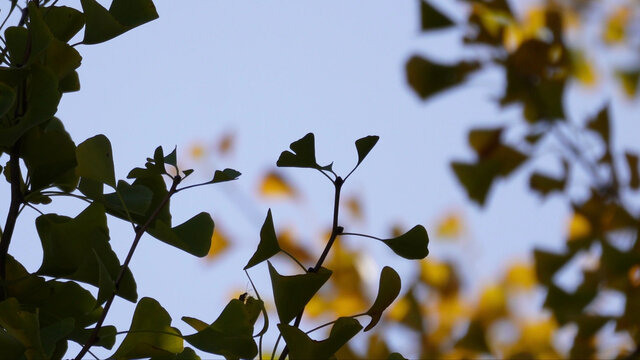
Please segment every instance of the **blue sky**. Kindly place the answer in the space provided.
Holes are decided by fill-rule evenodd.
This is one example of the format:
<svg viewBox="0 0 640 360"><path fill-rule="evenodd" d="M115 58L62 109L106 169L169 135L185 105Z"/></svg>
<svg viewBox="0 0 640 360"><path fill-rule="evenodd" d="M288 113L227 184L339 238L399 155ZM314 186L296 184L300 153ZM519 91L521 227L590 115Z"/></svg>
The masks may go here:
<svg viewBox="0 0 640 360"><path fill-rule="evenodd" d="M213 165L217 168L232 167L243 173L239 181L181 193L172 204L176 224L203 210L239 242L229 255L211 265L146 237L131 262L140 295L155 297L171 313L176 327L189 332L179 318L184 315L213 321L232 290L247 287L242 268L257 245L259 228L268 208L273 207L275 224L295 224L302 238L312 237L331 223L331 185L317 173L294 168L283 171L303 193L304 204L292 205L255 200L255 215L248 216L238 204L238 195L254 199L259 178L274 165L281 151L308 132L315 132L319 163L335 161L334 168L346 174L357 160L353 141L369 134L381 136L380 142L346 185L343 193L363 196L368 221L352 230L386 237L391 225L399 222L409 227L420 222L432 233L431 256L454 259L463 264L473 286L489 282L511 261L525 258L533 243L560 248L569 209L556 197L544 202L527 193L527 171L521 171L493 190L485 210L469 203L447 164L453 159L471 159L466 143L468 127L517 121L518 109L500 110L493 100L501 94L502 75L493 71L472 77L466 87L423 103L409 90L404 77L404 64L410 55L421 52L444 62L466 56L455 30L429 36L419 33L418 1L321 2L191 1L157 0L156 4L160 18L104 44L78 47L84 59L80 71L82 91L64 96L58 114L77 143L100 132L112 141L117 176L123 179L131 168L142 165L158 145L185 152L193 142L212 143L227 131L236 133L236 154ZM454 209L465 214L469 240L462 245L438 241L431 230L442 213ZM19 223L18 234L30 234L12 244L11 252L32 271L40 264L39 245L31 220L36 216L26 213ZM112 246L123 258L133 237L128 224L112 221ZM388 265L407 270L411 266L377 244L364 244L379 266ZM125 330L129 325L133 305L118 300L106 320ZM272 296L264 267L254 271L262 296ZM82 204L64 200L58 211L72 216ZM596 107L577 102L578 113ZM621 117L625 122L627 109L623 103ZM204 173L196 167L203 180L212 174Z"/></svg>

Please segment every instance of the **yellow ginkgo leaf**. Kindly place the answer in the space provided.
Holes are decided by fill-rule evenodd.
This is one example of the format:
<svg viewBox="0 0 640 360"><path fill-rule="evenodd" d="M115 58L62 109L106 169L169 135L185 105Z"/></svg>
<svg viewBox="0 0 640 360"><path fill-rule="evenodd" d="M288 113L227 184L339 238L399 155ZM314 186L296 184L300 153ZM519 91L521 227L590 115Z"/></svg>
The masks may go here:
<svg viewBox="0 0 640 360"><path fill-rule="evenodd" d="M575 51L577 52L572 52L571 56L572 66L571 70L572 74L581 84L585 86L590 87L594 86L597 82L597 76L593 66L585 57L583 53Z"/></svg>
<svg viewBox="0 0 640 360"><path fill-rule="evenodd" d="M489 285L483 289L479 299L477 313L479 317L486 321L491 321L506 314L507 310L507 298L504 289L498 285Z"/></svg>
<svg viewBox="0 0 640 360"><path fill-rule="evenodd" d="M358 197L352 196L345 200L344 204L350 215L356 220L362 220L363 218L363 212L360 199Z"/></svg>
<svg viewBox="0 0 640 360"><path fill-rule="evenodd" d="M603 41L609 44L616 44L620 43L624 41L626 37L626 29L631 18L631 10L627 7L621 6L609 16L605 24L602 35Z"/></svg>
<svg viewBox="0 0 640 360"><path fill-rule="evenodd" d="M391 307L387 313L386 313L389 318L397 322L402 321L409 311L410 307L409 301L405 296L396 300Z"/></svg>
<svg viewBox="0 0 640 360"><path fill-rule="evenodd" d="M346 316L351 316L355 314L361 313L367 310L368 305L366 301L362 297L361 293L351 292L349 293L342 293L335 297L329 304L331 309L337 317Z"/></svg>
<svg viewBox="0 0 640 360"><path fill-rule="evenodd" d="M309 316L311 318L316 318L321 316L330 306L328 302L323 298L321 294L316 294L307 304L305 307L305 316Z"/></svg>
<svg viewBox="0 0 640 360"><path fill-rule="evenodd" d="M534 268L530 264L522 263L516 263L511 265L507 271L504 281L506 286L511 289L520 290L529 290L533 288L536 284L536 276Z"/></svg>
<svg viewBox="0 0 640 360"><path fill-rule="evenodd" d="M423 260L420 263L420 277L423 282L438 289L443 288L449 283L451 275L451 270L447 264L433 259Z"/></svg>
<svg viewBox="0 0 640 360"><path fill-rule="evenodd" d="M275 171L271 171L264 175L262 179L259 188L259 194L265 197L276 198L294 198L297 196L297 192L295 190L284 177Z"/></svg>
<svg viewBox="0 0 640 360"><path fill-rule="evenodd" d="M526 321L520 324L520 338L517 345L518 350L532 352L535 354L548 353L553 347L551 342L553 333L557 328L557 323L550 317L546 319L530 321Z"/></svg>
<svg viewBox="0 0 640 360"><path fill-rule="evenodd" d="M281 248L286 251L293 256L299 261L303 263L310 263L313 259L310 253L305 247L301 246L299 242L295 240L295 236L294 232L292 228L285 228L284 230L278 231L277 236L278 242Z"/></svg>
<svg viewBox="0 0 640 360"><path fill-rule="evenodd" d="M615 73L621 85L624 92L629 98L633 98L637 93L638 88L638 84L640 80L640 70L634 70L630 71L619 71Z"/></svg>
<svg viewBox="0 0 640 360"><path fill-rule="evenodd" d="M582 238L588 236L591 232L591 225L588 219L580 214L574 213L569 221L568 228L567 233L568 231L567 239L570 241Z"/></svg>
<svg viewBox="0 0 640 360"><path fill-rule="evenodd" d="M437 236L441 238L445 238L454 239L460 237L464 231L464 226L462 217L459 213L455 212L451 212L443 217L438 223L436 232Z"/></svg>
<svg viewBox="0 0 640 360"><path fill-rule="evenodd" d="M191 145L189 149L189 153L191 157L195 160L199 160L203 158L205 154L205 149L203 145L199 143L194 143L196 144Z"/></svg>
<svg viewBox="0 0 640 360"><path fill-rule="evenodd" d="M219 226L216 226L213 234L211 240L211 245L208 253L206 257L207 260L212 260L219 256L227 250L230 244L229 238L221 231Z"/></svg>
<svg viewBox="0 0 640 360"><path fill-rule="evenodd" d="M235 141L235 134L231 132L230 132L223 135L217 144L217 148L218 152L222 155L226 155L232 151Z"/></svg>

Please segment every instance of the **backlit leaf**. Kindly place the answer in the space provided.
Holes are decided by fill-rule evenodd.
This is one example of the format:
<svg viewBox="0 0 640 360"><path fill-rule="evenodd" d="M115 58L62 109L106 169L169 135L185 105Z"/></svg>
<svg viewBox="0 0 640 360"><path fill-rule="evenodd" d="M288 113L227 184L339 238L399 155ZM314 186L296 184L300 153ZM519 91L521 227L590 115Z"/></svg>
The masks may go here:
<svg viewBox="0 0 640 360"><path fill-rule="evenodd" d="M109 12L120 23L129 28L133 28L158 18L157 12L152 0L113 0L110 7Z"/></svg>
<svg viewBox="0 0 640 360"><path fill-rule="evenodd" d="M469 63L463 62L452 65L440 64L418 56L413 56L408 61L406 65L407 80L412 89L416 92L419 97L425 100L465 81L466 77L471 73L479 68L478 63Z"/></svg>
<svg viewBox="0 0 640 360"><path fill-rule="evenodd" d="M88 44L97 44L114 38L129 30L126 26L118 22L111 13L95 0L81 0L81 4L84 12L86 24L84 34L83 43Z"/></svg>
<svg viewBox="0 0 640 360"><path fill-rule="evenodd" d="M106 184L114 188L116 187L115 176L111 146L110 142L106 136L102 135L98 135L86 140L77 146L76 154L78 165L75 172L82 177Z"/></svg>
<svg viewBox="0 0 640 360"><path fill-rule="evenodd" d="M9 110L12 107L15 100L15 92L13 88L4 83L0 82L0 117L3 117Z"/></svg>
<svg viewBox="0 0 640 360"><path fill-rule="evenodd" d="M265 197L289 198L293 198L297 196L297 192L287 180L279 173L274 171L271 171L263 176L259 188L259 194Z"/></svg>
<svg viewBox="0 0 640 360"><path fill-rule="evenodd" d="M252 306L237 299L234 299L229 302L220 315L213 323L193 334L183 337L186 341L197 349L210 353L221 355L227 358L235 359L240 358L253 358L257 355L258 349L253 337L253 330L256 319ZM204 323L200 321L194 321L195 319L188 318L187 322L194 327L201 328Z"/></svg>
<svg viewBox="0 0 640 360"><path fill-rule="evenodd" d="M0 326L5 330L1 332L8 335L19 342L24 348L26 353L30 353L30 357L37 358L45 358L44 350L42 346L37 314L22 310L19 302L14 298L8 298L0 303Z"/></svg>
<svg viewBox="0 0 640 360"><path fill-rule="evenodd" d="M171 318L167 311L155 300L144 296L137 304L129 331L119 347L112 357L116 359L126 359L157 356L171 356L182 352L184 348L182 336L180 332L171 326Z"/></svg>
<svg viewBox="0 0 640 360"><path fill-rule="evenodd" d="M209 213L201 212L182 224L172 228L164 220L157 220L152 228L148 229L149 234L162 241L198 257L203 257L207 255L211 246L211 241L214 229L214 223Z"/></svg>
<svg viewBox="0 0 640 360"><path fill-rule="evenodd" d="M391 305L398 295L401 288L401 279L395 270L391 267L385 266L382 271L380 277L378 293L376 298L372 306L366 313L367 315L371 316L371 320L364 330L365 332L370 330L377 324L386 308Z"/></svg>
<svg viewBox="0 0 640 360"><path fill-rule="evenodd" d="M464 231L464 222L462 216L458 212L452 212L445 215L438 223L436 232L438 237L454 239L462 235Z"/></svg>
<svg viewBox="0 0 640 360"><path fill-rule="evenodd" d="M421 225L417 225L399 237L383 240L381 240L397 254L402 257L408 259L424 259L429 253L428 247L429 239L426 229Z"/></svg>
<svg viewBox="0 0 640 360"><path fill-rule="evenodd" d="M29 49L30 55L29 62L31 62L39 56L50 44L53 39L53 36L43 18L39 7L33 2L28 2L28 13L31 21L28 24L30 39Z"/></svg>
<svg viewBox="0 0 640 360"><path fill-rule="evenodd" d="M278 242L273 222L271 210L269 208L267 215L260 232L260 241L257 249L244 268L245 270L254 266L270 258L278 253L281 249Z"/></svg>
<svg viewBox="0 0 640 360"><path fill-rule="evenodd" d="M357 149L358 155L358 165L360 164L376 144L379 140L379 136L367 136L356 140L355 144Z"/></svg>
<svg viewBox="0 0 640 360"><path fill-rule="evenodd" d="M225 233L220 230L220 226L215 226L213 234L211 240L211 246L207 255L207 260L212 260L216 258L220 255L227 251L230 245L230 241L228 237Z"/></svg>
<svg viewBox="0 0 640 360"><path fill-rule="evenodd" d="M309 133L302 138L290 144L290 149L294 152L288 151L283 151L280 156L276 164L279 167L296 167L304 168L329 169L332 165L328 165L323 167L317 164L315 154L315 141L313 133Z"/></svg>
<svg viewBox="0 0 640 360"><path fill-rule="evenodd" d="M313 340L306 334L296 327L290 326L286 324L277 324L290 351L290 356L292 360L299 359L329 359L344 345L360 331L362 327L356 319L348 317L341 317L334 324L327 339L320 341Z"/></svg>
<svg viewBox="0 0 640 360"><path fill-rule="evenodd" d="M325 268L321 268L317 273L307 273L299 275L287 276L280 275L268 261L269 269L277 312L281 323L286 324L295 318L304 308L309 301L318 291L329 278L333 272Z"/></svg>
<svg viewBox="0 0 640 360"><path fill-rule="evenodd" d="M231 169L227 168L222 171L218 170L215 171L213 179L212 178L211 183L225 182L228 181L236 180L241 174L241 173L233 169Z"/></svg>
<svg viewBox="0 0 640 360"><path fill-rule="evenodd" d="M66 43L84 27L85 22L83 13L73 8L65 6L51 6L46 8L46 13L44 19L53 35L59 40Z"/></svg>
<svg viewBox="0 0 640 360"><path fill-rule="evenodd" d="M420 10L421 14L421 27L422 31L436 30L441 29L447 28L454 25L450 18L445 15L437 9L426 0L421 0L420 2L421 6Z"/></svg>

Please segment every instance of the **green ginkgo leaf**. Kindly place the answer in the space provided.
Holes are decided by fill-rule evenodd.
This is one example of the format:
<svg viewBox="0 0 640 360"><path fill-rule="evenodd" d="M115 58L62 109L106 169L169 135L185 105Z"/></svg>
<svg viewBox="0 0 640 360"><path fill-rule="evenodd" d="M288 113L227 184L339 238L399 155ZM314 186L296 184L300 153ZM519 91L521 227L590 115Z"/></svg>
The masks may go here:
<svg viewBox="0 0 640 360"><path fill-rule="evenodd" d="M399 237L389 239L381 240L397 254L402 257L408 259L424 259L429 253L428 247L429 239L426 229L421 225L417 225Z"/></svg>
<svg viewBox="0 0 640 360"><path fill-rule="evenodd" d="M98 135L86 140L77 146L76 155L78 165L76 169L77 175L89 179L106 184L114 188L116 185L111 144L107 137L103 135Z"/></svg>
<svg viewBox="0 0 640 360"><path fill-rule="evenodd" d="M236 180L241 174L241 173L233 169L227 168L222 171L218 170L215 171L213 179L212 178L211 183L216 183L229 181Z"/></svg>
<svg viewBox="0 0 640 360"><path fill-rule="evenodd" d="M94 255L99 268L99 280L98 284L99 290L98 292L96 306L99 306L111 296L115 290L115 283L107 268L102 262L98 254L94 251Z"/></svg>
<svg viewBox="0 0 640 360"><path fill-rule="evenodd" d="M257 249L244 268L244 270L248 269L270 258L278 253L281 249L278 242L273 222L271 210L269 208L267 215L260 232L260 241Z"/></svg>
<svg viewBox="0 0 640 360"><path fill-rule="evenodd" d="M15 100L15 92L13 88L4 83L0 82L0 117L4 116L9 110L12 106Z"/></svg>
<svg viewBox="0 0 640 360"><path fill-rule="evenodd" d="M252 358L256 356L258 351L257 345L253 339L253 330L256 319L254 305L246 304L236 298L229 302L220 315L213 323L200 330L197 333L183 337L186 341L197 349L210 353L221 355L227 358L237 359L238 358ZM182 318L193 327L201 328L204 322L191 318Z"/></svg>
<svg viewBox="0 0 640 360"><path fill-rule="evenodd" d="M317 164L315 154L315 141L313 133L309 133L302 138L290 144L290 148L293 152L287 150L282 152L276 164L279 167L289 167L310 168L330 170L331 165L321 166Z"/></svg>
<svg viewBox="0 0 640 360"><path fill-rule="evenodd" d="M155 222L154 226L148 230L149 234L162 241L198 257L203 257L208 254L211 244L211 239L214 229L214 223L209 213L201 212L182 224L172 228L164 221L159 219Z"/></svg>
<svg viewBox="0 0 640 360"><path fill-rule="evenodd" d="M46 11L46 15L44 19L53 35L59 40L66 43L74 37L84 26L85 22L83 13L73 8L65 6L49 6Z"/></svg>
<svg viewBox="0 0 640 360"><path fill-rule="evenodd" d="M84 12L86 24L84 33L83 44L97 44L109 40L118 36L127 31L127 27L116 20L111 13L95 0L81 0L81 4Z"/></svg>
<svg viewBox="0 0 640 360"><path fill-rule="evenodd" d="M349 317L340 317L334 324L327 339L320 341L313 340L299 328L285 324L277 324L290 351L290 357L292 360L303 359L329 359L343 346L361 330L362 326L356 319Z"/></svg>
<svg viewBox="0 0 640 360"><path fill-rule="evenodd" d="M356 140L355 144L357 149L358 155L358 165L360 164L379 140L379 136L367 136Z"/></svg>
<svg viewBox="0 0 640 360"><path fill-rule="evenodd" d="M466 79L468 75L479 68L479 64L463 62L451 65L437 63L419 56L412 56L406 64L406 71L408 83L421 99L425 100L441 92L463 83Z"/></svg>
<svg viewBox="0 0 640 360"><path fill-rule="evenodd" d="M330 277L332 272L326 268L322 268L316 273L311 272L303 274L290 276L284 276L279 274L272 265L268 262L270 276L274 295L274 299L279 319L282 324L287 324L297 316L311 299Z"/></svg>
<svg viewBox="0 0 640 360"><path fill-rule="evenodd" d="M113 0L111 5L109 11L118 22L130 28L133 28L156 19L159 18L156 9L152 0Z"/></svg>
<svg viewBox="0 0 640 360"><path fill-rule="evenodd" d="M389 306L390 306L397 297L401 288L401 279L397 272L392 267L385 266L382 271L380 277L378 294L373 304L366 314L370 316L371 320L364 330L365 332L373 328L379 321L384 311Z"/></svg>
<svg viewBox="0 0 640 360"><path fill-rule="evenodd" d="M169 356L181 353L184 349L181 332L171 326L171 318L167 311L154 299L147 297L143 297L137 304L129 331L120 346L112 356L112 358L119 359L123 359L144 358L156 356Z"/></svg>
<svg viewBox="0 0 640 360"><path fill-rule="evenodd" d="M29 54L30 52L29 62L34 61L50 44L53 38L53 35L43 19L39 8L35 2L28 2L28 12L30 19L30 21L28 25L30 37Z"/></svg>
<svg viewBox="0 0 640 360"><path fill-rule="evenodd" d="M437 30L447 28L455 24L454 22L440 11L437 9L426 0L421 0L421 27L422 31Z"/></svg>

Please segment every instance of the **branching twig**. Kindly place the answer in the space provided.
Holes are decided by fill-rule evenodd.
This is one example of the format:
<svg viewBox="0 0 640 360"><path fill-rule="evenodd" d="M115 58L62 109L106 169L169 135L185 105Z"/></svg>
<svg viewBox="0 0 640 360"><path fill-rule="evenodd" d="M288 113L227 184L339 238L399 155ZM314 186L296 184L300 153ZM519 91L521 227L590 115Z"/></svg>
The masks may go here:
<svg viewBox="0 0 640 360"><path fill-rule="evenodd" d="M173 180L172 186L161 202L147 220L142 226L137 227L135 237L125 260L115 281L115 289L106 302L101 315L89 338L81 350L75 358L75 360L81 360L82 358L93 345L99 340L98 335L103 323L119 289L119 286L128 268L130 262L137 246L142 236L156 219L160 212L168 202L171 196L175 194L178 185L182 179L177 175Z"/></svg>

